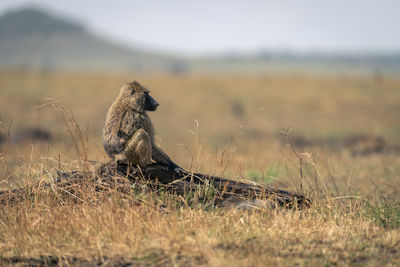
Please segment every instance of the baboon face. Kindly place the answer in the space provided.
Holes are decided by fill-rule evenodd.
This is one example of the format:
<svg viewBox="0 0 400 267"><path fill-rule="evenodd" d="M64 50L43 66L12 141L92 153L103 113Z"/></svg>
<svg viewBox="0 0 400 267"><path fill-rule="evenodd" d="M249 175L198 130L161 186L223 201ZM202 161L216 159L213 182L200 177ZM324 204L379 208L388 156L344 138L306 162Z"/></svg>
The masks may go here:
<svg viewBox="0 0 400 267"><path fill-rule="evenodd" d="M145 111L155 111L159 105L154 98L152 98L149 94L149 90L138 83L139 82L133 81L135 82L128 83L126 84L122 87L120 96L125 99L129 101L131 107L137 110L142 112Z"/></svg>

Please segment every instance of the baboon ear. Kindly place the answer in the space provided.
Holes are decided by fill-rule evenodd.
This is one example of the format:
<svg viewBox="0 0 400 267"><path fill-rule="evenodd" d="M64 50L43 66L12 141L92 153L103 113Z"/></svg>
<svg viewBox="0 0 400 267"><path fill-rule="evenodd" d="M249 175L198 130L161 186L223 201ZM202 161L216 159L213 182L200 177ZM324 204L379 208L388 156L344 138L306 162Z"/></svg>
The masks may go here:
<svg viewBox="0 0 400 267"><path fill-rule="evenodd" d="M137 87L133 85L132 87L131 85L131 95L135 95L133 94L138 93Z"/></svg>

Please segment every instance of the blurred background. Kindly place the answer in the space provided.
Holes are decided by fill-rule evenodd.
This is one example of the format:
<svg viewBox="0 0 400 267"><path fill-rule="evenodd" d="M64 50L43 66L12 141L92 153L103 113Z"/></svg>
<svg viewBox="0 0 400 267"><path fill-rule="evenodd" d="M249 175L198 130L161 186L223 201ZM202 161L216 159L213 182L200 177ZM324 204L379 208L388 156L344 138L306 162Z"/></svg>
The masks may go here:
<svg viewBox="0 0 400 267"><path fill-rule="evenodd" d="M102 149L101 134L107 109L116 97L122 84L136 79L151 89L160 106L156 112L150 114L157 132L157 142L183 167L192 167L194 161L209 171L226 169L226 155L232 158L227 161L239 169L249 168L260 169L271 166L269 170L276 177L284 168L282 128L291 128L291 141L300 149L318 154L320 150L341 154L343 149L352 155L390 154L398 156L400 131L400 19L398 15L400 5L398 1L349 0L327 1L310 0L300 1L143 1L13 0L1 0L0 5L0 117L2 133L0 143L7 144L8 154L20 160L25 160L35 154L68 160L76 158L65 118L55 107L61 105L73 115L89 144L89 156L91 160L106 161L107 157Z"/></svg>
<svg viewBox="0 0 400 267"><path fill-rule="evenodd" d="M64 70L150 71L189 72L197 71L252 72L264 73L274 71L328 72L333 71L357 73L371 71L398 72L400 38L398 32L400 24L397 11L400 5L397 1L386 1L382 3L372 0L341 0L333 2L312 0L298 1L262 1L252 0L245 4L241 1L184 1L180 0L164 1L118 1L100 3L92 0L81 1L19 0L4 0L0 3L1 21L1 67L13 67L29 69Z"/></svg>

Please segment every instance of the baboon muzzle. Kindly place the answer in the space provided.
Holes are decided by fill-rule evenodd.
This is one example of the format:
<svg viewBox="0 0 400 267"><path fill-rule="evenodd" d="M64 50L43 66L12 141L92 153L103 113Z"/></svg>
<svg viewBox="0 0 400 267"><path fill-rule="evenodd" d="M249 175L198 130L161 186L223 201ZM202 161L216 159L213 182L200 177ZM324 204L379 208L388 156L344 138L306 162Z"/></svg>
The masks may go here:
<svg viewBox="0 0 400 267"><path fill-rule="evenodd" d="M147 111L155 111L157 108L159 104L156 101L156 100L149 95L147 95L146 98L144 108Z"/></svg>

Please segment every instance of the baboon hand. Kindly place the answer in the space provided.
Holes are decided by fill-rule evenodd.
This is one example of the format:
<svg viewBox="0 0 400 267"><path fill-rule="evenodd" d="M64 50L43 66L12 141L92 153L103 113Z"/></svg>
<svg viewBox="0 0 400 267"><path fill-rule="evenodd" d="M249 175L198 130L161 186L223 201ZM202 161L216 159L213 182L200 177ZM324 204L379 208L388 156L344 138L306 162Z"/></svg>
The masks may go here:
<svg viewBox="0 0 400 267"><path fill-rule="evenodd" d="M183 169L177 165L176 164L172 164L171 167L175 173L181 176L183 176L187 175L187 172Z"/></svg>
<svg viewBox="0 0 400 267"><path fill-rule="evenodd" d="M182 176L183 176L187 175L186 171L180 167L178 167L174 169L174 172Z"/></svg>

